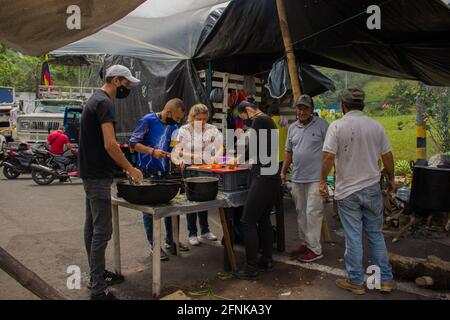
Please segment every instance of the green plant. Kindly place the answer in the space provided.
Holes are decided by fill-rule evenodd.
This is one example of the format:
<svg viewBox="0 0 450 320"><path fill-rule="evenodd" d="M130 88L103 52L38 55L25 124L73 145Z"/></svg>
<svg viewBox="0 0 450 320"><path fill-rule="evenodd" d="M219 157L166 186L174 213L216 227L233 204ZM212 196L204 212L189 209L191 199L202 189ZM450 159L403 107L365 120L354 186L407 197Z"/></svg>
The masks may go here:
<svg viewBox="0 0 450 320"><path fill-rule="evenodd" d="M399 160L395 162L395 173L398 175L407 176L412 174L411 168L409 162L406 160Z"/></svg>
<svg viewBox="0 0 450 320"><path fill-rule="evenodd" d="M386 116L391 117L398 116L404 114L400 105L396 104L394 104L388 109L384 110L383 115Z"/></svg>
<svg viewBox="0 0 450 320"><path fill-rule="evenodd" d="M330 123L343 117L343 113L341 112L329 112L325 114L324 119L329 123Z"/></svg>

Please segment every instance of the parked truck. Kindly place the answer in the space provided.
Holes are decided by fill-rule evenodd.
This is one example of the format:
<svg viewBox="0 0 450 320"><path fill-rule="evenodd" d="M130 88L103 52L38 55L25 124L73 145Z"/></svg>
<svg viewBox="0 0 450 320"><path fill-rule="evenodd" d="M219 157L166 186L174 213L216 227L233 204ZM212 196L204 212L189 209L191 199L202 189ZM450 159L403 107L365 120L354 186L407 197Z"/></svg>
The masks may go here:
<svg viewBox="0 0 450 320"><path fill-rule="evenodd" d="M11 126L11 110L13 109L15 100L15 93L14 88L10 87L0 87L0 133L8 142L12 140L13 129Z"/></svg>
<svg viewBox="0 0 450 320"><path fill-rule="evenodd" d="M36 106L33 113L20 115L17 118L17 140L33 143L45 142L50 132L64 125L64 120L68 110L81 110L83 104L94 92L95 88L51 86L39 86L39 99L36 100ZM74 140L76 137L72 137Z"/></svg>

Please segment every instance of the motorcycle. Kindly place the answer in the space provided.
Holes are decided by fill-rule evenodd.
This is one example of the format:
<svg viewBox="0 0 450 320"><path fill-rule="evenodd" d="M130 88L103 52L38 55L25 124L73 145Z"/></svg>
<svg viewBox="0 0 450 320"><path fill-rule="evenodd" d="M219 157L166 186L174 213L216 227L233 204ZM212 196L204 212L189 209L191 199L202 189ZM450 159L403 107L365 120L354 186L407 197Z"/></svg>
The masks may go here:
<svg viewBox="0 0 450 320"><path fill-rule="evenodd" d="M3 148L2 162L0 163L0 167L3 167L3 172L4 176L8 179L16 179L21 174L26 174L32 172L32 164L37 164L45 162L45 157L42 155L36 155L33 150L29 148L28 144L24 143L20 143L17 147L7 147Z"/></svg>
<svg viewBox="0 0 450 320"><path fill-rule="evenodd" d="M34 182L40 185L47 185L52 183L56 178L61 182L71 181L70 178L78 176L77 159L77 150L74 154L71 150L67 150L61 155L56 155L49 153L48 156L49 158L44 163L34 164L31 165L32 169L32 178Z"/></svg>

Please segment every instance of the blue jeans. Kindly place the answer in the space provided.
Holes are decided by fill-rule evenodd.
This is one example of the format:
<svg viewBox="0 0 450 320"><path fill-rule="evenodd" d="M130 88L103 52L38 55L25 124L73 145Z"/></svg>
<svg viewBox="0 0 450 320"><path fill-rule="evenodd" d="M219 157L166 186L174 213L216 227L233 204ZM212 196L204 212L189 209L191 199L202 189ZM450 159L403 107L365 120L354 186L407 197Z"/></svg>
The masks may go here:
<svg viewBox="0 0 450 320"><path fill-rule="evenodd" d="M147 238L149 243L152 248L153 246L153 218L151 215L143 213L143 218L144 226ZM165 217L164 221L166 233L165 240L166 243L171 244L173 241L172 226L172 222L171 217ZM155 172L147 172L144 168L140 168L144 173L144 177L147 179L162 179L168 175Z"/></svg>
<svg viewBox="0 0 450 320"><path fill-rule="evenodd" d="M187 214L187 222L189 234L189 237L196 237L197 235L197 216L198 214L201 233L202 235L207 233L210 232L208 222L208 211L202 211L202 212Z"/></svg>
<svg viewBox="0 0 450 320"><path fill-rule="evenodd" d="M382 232L383 222L383 203L381 190L379 184L376 184L356 192L344 199L337 201L338 211L344 229L346 242L345 259L345 265L349 280L354 284L361 285L364 283L363 256L362 230L367 237L372 263L380 268L381 274L381 282L388 282L393 279L392 270L389 261L386 246Z"/></svg>
<svg viewBox="0 0 450 320"><path fill-rule="evenodd" d="M149 244L153 247L153 218L151 215L143 213L143 218L144 226L146 234ZM171 217L166 217L165 219L164 217L164 222L166 231L165 242L171 244L173 241L172 226L172 222Z"/></svg>

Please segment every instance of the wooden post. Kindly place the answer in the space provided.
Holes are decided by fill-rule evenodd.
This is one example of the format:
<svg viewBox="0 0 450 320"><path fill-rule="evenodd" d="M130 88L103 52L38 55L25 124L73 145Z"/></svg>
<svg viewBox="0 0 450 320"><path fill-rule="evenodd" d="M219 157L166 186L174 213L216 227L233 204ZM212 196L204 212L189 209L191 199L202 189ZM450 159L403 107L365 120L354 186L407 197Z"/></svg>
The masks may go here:
<svg viewBox="0 0 450 320"><path fill-rule="evenodd" d="M223 231L225 247L226 247L228 256L232 270L233 271L237 271L237 264L235 256L232 247L230 234L228 228L225 212L224 208L219 208L219 213L221 221Z"/></svg>
<svg viewBox="0 0 450 320"><path fill-rule="evenodd" d="M0 246L0 268L2 269L25 288L30 291L41 299L46 300L68 300L65 296L54 288L49 285L36 274L27 268L2 248Z"/></svg>
<svg viewBox="0 0 450 320"><path fill-rule="evenodd" d="M301 94L301 91L298 76L298 70L295 56L288 24L287 17L283 0L276 0L276 2L281 31L287 58L288 67L293 93L294 102Z"/></svg>
<svg viewBox="0 0 450 320"><path fill-rule="evenodd" d="M416 101L416 165L427 165L426 154L426 131L424 118L424 114L426 110L426 105L424 100L422 97L418 97ZM420 86L420 91L425 92L426 90L425 85L422 83Z"/></svg>
<svg viewBox="0 0 450 320"><path fill-rule="evenodd" d="M277 249L280 253L285 251L285 232L284 213L283 194L283 190L282 186L280 186L279 193L276 204L276 235Z"/></svg>
<svg viewBox="0 0 450 320"><path fill-rule="evenodd" d="M331 238L328 225L326 218L325 212L323 215L322 226L322 234L324 242L331 242Z"/></svg>

